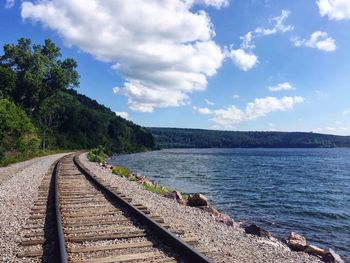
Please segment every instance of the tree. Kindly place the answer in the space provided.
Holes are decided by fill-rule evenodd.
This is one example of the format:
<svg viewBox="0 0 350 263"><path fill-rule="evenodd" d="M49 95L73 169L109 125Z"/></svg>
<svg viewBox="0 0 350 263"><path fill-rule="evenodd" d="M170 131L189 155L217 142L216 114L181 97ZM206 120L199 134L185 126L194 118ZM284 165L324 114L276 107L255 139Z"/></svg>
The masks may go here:
<svg viewBox="0 0 350 263"><path fill-rule="evenodd" d="M76 61L69 58L64 60L60 60L61 55L60 50L51 40L47 39L44 45L31 45L31 39L20 38L16 45L12 44L8 44L4 45L4 53L0 58L0 76L7 76L3 85L1 80L0 85L6 87L5 94L21 105L30 115L35 115L38 111L40 104L47 98L51 96L58 91L78 87L79 85L79 75L76 69L77 65ZM14 73L16 76L16 85L7 85L12 82Z"/></svg>
<svg viewBox="0 0 350 263"><path fill-rule="evenodd" d="M16 86L16 74L10 69L2 65L0 65L0 98L10 98L13 96Z"/></svg>
<svg viewBox="0 0 350 263"><path fill-rule="evenodd" d="M6 99L0 99L0 148L3 148L2 151L18 151L22 152L29 151L34 151L38 149L40 140L37 134L37 130L25 112L13 103Z"/></svg>

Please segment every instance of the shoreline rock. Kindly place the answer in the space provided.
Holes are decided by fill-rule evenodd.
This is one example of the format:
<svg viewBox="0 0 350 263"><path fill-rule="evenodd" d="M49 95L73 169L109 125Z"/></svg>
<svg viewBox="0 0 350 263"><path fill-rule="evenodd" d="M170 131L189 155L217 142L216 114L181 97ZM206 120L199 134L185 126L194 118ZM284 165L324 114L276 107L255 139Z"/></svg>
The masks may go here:
<svg viewBox="0 0 350 263"><path fill-rule="evenodd" d="M345 263L339 255L333 250L329 248L327 248L326 250L325 248L325 253L322 257L322 260L327 263Z"/></svg>
<svg viewBox="0 0 350 263"><path fill-rule="evenodd" d="M188 205L191 206L196 207L209 206L208 198L202 194L198 193L193 194L195 195L190 195L188 199Z"/></svg>
<svg viewBox="0 0 350 263"><path fill-rule="evenodd" d="M314 245L308 244L306 238L294 232L291 232L288 238L287 243L287 244L292 251L302 252L317 256L321 258L323 262L330 263L345 263L339 255L333 250L329 248L322 249Z"/></svg>
<svg viewBox="0 0 350 263"><path fill-rule="evenodd" d="M183 198L182 194L178 191L172 191L162 196L165 198L171 199L182 205L192 207L203 210L215 218L216 222L235 228L243 228L246 234L250 234L271 240L273 237L270 232L254 224L243 227L241 222L237 222L227 215L218 211L212 206L210 204L207 197L199 192L189 196L188 199ZM306 244L306 238L294 232L291 232L288 238L285 242L292 251L303 252L317 257L328 263L345 263L338 254L331 249L322 249L310 244ZM131 172L131 175L139 184L143 184L158 185L145 176L136 172ZM115 166L104 163L100 164L101 168L112 170Z"/></svg>
<svg viewBox="0 0 350 263"><path fill-rule="evenodd" d="M215 262L230 263L274 262L285 263L293 262L297 263L317 263L321 262L319 258L303 253L294 253L284 244L277 239L266 240L267 239L245 234L242 226L237 228L218 222L213 215L197 207L193 207L180 205L174 200L163 197L163 194L156 194L143 188L143 186L136 182L131 182L125 177L116 176L108 170L88 161L84 154L81 158L91 170L103 178L114 187L118 187L122 193L130 197L136 202L144 204L153 213L161 215L168 224L174 228L183 228L185 232L185 236L195 237L199 242L198 246L202 249L204 248L208 249ZM239 222L234 225L242 224Z"/></svg>
<svg viewBox="0 0 350 263"><path fill-rule="evenodd" d="M255 235L261 237L266 237L264 238L270 239L272 237L271 233L264 229L254 224L252 224L244 228L245 232L248 234Z"/></svg>
<svg viewBox="0 0 350 263"><path fill-rule="evenodd" d="M304 251L307 244L306 239L306 238L294 232L291 232L289 235L287 242L287 245L294 251L300 252L298 251Z"/></svg>

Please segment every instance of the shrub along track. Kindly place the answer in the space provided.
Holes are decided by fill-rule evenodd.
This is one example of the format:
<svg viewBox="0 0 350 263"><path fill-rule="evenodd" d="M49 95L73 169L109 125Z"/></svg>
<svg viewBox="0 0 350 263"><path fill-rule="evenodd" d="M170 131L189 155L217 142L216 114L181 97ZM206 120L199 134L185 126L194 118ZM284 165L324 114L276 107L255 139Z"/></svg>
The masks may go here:
<svg viewBox="0 0 350 263"><path fill-rule="evenodd" d="M151 214L145 206L135 203L130 199L120 193L117 188L111 187L93 174L80 163L77 155L68 155L56 162L50 169L39 188L39 197L31 211L31 216L27 225L23 230L22 235L23 252L18 257L29 257L45 262L195 262L210 262L209 259L189 245L197 243L194 239L185 237L181 239L178 235L183 234L181 229L171 229L159 215Z"/></svg>

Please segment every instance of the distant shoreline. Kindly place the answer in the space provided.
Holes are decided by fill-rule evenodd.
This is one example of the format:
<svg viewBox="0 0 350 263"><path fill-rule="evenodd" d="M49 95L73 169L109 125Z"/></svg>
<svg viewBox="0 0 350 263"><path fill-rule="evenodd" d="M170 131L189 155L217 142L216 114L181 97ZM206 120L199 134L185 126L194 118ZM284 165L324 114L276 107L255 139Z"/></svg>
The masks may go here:
<svg viewBox="0 0 350 263"><path fill-rule="evenodd" d="M228 131L210 130L192 129L170 128L148 128L156 140L156 147L161 148L350 148L350 136L345 136L324 134L309 132L276 132L244 131Z"/></svg>

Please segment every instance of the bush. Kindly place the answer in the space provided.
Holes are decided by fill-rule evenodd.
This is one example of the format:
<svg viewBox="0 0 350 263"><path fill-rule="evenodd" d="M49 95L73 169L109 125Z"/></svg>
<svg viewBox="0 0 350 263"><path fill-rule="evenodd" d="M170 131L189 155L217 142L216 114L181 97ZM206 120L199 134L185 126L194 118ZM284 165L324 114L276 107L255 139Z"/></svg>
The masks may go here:
<svg viewBox="0 0 350 263"><path fill-rule="evenodd" d="M117 175L119 175L123 177L129 178L131 174L131 171L127 168L119 166L116 166L118 167L114 167L112 170L112 174L113 173Z"/></svg>
<svg viewBox="0 0 350 263"><path fill-rule="evenodd" d="M2 160L3 159L5 155L5 151L3 147L0 146L0 160Z"/></svg>
<svg viewBox="0 0 350 263"><path fill-rule="evenodd" d="M163 186L155 184L150 184L146 183L142 185L144 189L152 192L155 193L162 195L164 195L172 191L172 190L169 189Z"/></svg>
<svg viewBox="0 0 350 263"><path fill-rule="evenodd" d="M99 146L98 148L93 149L88 152L87 157L90 161L95 162L101 163L106 161L107 155L105 153L103 146Z"/></svg>
<svg viewBox="0 0 350 263"><path fill-rule="evenodd" d="M38 150L40 146L40 139L37 130L26 113L12 102L7 99L0 99L0 137L1 147L3 148L3 152L34 152Z"/></svg>

